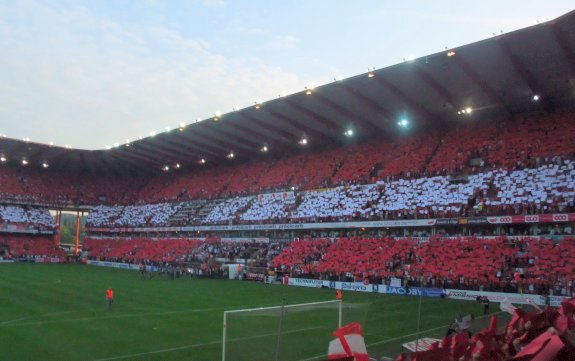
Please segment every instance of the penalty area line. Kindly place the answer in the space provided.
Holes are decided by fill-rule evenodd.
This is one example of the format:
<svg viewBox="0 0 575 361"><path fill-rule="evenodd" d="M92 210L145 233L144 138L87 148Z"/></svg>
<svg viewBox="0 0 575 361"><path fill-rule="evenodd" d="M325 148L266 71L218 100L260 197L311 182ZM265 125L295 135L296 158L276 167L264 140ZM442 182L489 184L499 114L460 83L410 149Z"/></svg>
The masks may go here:
<svg viewBox="0 0 575 361"><path fill-rule="evenodd" d="M170 348L151 351L131 354L127 354L105 358L97 359L92 361L110 361L117 360L134 357L156 354L163 353L178 351L193 348L220 344L223 342L220 340L201 343L199 343ZM268 334L259 335L255 336L245 337L230 339L229 342L234 342L260 338L274 336L278 333L270 333ZM322 326L313 327L284 332L281 334L289 334L308 331L318 329L327 328Z"/></svg>

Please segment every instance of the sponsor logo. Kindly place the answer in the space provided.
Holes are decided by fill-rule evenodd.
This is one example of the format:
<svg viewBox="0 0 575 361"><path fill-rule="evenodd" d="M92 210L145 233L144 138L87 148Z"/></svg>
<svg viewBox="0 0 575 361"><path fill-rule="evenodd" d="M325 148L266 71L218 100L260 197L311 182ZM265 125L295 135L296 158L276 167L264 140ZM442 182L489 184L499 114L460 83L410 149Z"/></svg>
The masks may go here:
<svg viewBox="0 0 575 361"><path fill-rule="evenodd" d="M358 291L367 292L371 291L371 285L367 285L354 283L350 283L342 282L341 285L341 289L343 290Z"/></svg>
<svg viewBox="0 0 575 361"><path fill-rule="evenodd" d="M568 221L568 215L566 214L553 214L553 221Z"/></svg>
<svg viewBox="0 0 575 361"><path fill-rule="evenodd" d="M289 278L289 281L288 281L290 285L297 285L307 287L319 287L323 286L326 281L311 279L307 279Z"/></svg>
<svg viewBox="0 0 575 361"><path fill-rule="evenodd" d="M422 295L420 289L418 288L410 288L406 291L407 290L403 287L396 287L391 286L387 287L387 293L391 294L404 295L418 296Z"/></svg>
<svg viewBox="0 0 575 361"><path fill-rule="evenodd" d="M539 222L539 216L537 215L529 215L525 216L525 221L526 223L535 222Z"/></svg>

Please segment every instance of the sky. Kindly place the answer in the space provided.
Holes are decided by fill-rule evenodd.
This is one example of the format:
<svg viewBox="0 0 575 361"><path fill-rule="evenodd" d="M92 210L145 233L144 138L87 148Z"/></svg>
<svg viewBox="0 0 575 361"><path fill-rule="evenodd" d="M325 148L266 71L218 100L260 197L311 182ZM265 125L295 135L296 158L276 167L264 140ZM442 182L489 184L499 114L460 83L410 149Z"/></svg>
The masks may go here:
<svg viewBox="0 0 575 361"><path fill-rule="evenodd" d="M281 1L259 0L97 0L92 1L76 0L0 0L0 133L13 138L85 149L98 149L157 133L215 115L253 105L256 100L268 100L304 90L305 86L326 84L338 77L349 77L402 62L403 58L413 55L419 57L488 38L494 32L508 32L562 15L574 9L573 1L491 0L478 1L438 0L401 1L381 0L287 0Z"/></svg>

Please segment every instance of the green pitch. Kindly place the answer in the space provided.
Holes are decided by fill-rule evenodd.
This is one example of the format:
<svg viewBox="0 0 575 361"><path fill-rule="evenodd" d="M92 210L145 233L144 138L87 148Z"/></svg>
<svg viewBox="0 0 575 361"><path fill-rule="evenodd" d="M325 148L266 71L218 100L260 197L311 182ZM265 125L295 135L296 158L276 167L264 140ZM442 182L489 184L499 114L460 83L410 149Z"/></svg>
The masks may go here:
<svg viewBox="0 0 575 361"><path fill-rule="evenodd" d="M335 299L334 290L305 288L221 280L193 280L186 278L171 280L158 276L150 280L142 280L138 272L81 265L0 264L0 360L90 360L94 361L115 360L170 360L221 361L223 311L229 310L280 305L284 299L287 305L330 300ZM482 313L481 304L437 299L344 292L344 305L354 306L344 313L344 322L361 321L370 353L381 355L397 355L401 350L401 343L421 337L442 337L448 325L457 314ZM282 341L282 361L319 360L326 352L333 328L323 320L333 316L333 312L319 311L304 317L295 317L285 326ZM262 334L263 324L255 319L240 319L230 325L230 347L236 351L226 359L237 361L253 361L259 347L275 349L277 324L276 320L267 321L273 332ZM109 285L114 289L116 299L112 311L106 310L105 291ZM416 334L419 304L421 300L420 333ZM238 344L243 345L253 355L246 359ZM487 319L477 319L475 328L485 325ZM305 357L297 349L306 349Z"/></svg>

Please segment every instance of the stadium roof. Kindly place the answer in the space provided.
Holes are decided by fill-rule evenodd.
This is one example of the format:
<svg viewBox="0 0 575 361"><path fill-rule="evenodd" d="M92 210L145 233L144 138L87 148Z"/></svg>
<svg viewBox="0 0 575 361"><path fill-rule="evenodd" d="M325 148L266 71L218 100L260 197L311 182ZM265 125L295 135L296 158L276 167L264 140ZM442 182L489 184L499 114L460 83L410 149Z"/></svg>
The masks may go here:
<svg viewBox="0 0 575 361"><path fill-rule="evenodd" d="M303 138L308 139L308 146L323 147L346 142L345 132L352 128L354 139L397 135L398 121L406 118L414 127L424 127L442 122L463 121L467 118L509 115L543 107L549 109L571 102L575 97L575 10L554 20L505 34L493 34L492 38L415 59L408 59L402 63L355 76L301 92L256 104L248 108L240 109L106 150L80 150L0 137L0 154L6 163L19 164L26 160L28 167L49 167L55 169L96 173L157 172L166 167L196 167L202 158L211 163L229 162L230 153L241 159L255 159L273 154L283 154L297 151ZM472 114L461 113L468 108L472 110ZM265 145L270 152L261 152ZM536 94L540 101L532 101Z"/></svg>

